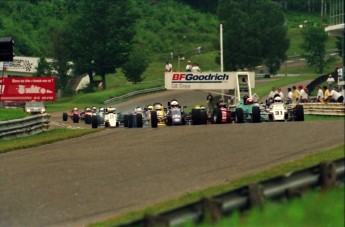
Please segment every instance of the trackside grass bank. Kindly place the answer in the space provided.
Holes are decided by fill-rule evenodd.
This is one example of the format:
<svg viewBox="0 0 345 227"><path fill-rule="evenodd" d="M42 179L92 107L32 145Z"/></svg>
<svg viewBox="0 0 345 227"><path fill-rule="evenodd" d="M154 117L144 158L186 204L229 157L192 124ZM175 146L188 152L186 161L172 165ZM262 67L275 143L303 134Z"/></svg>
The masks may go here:
<svg viewBox="0 0 345 227"><path fill-rule="evenodd" d="M249 184L249 183L262 181L291 172L301 170L315 165L325 160L335 160L344 157L344 144L342 146L325 151L321 151L318 153L303 158L296 161L284 163L259 173L247 176L233 181L226 184L214 186L201 191L187 193L183 196L174 200L166 201L152 206L142 210L124 214L120 214L112 219L89 225L92 226L101 226L103 227L114 226L130 222L143 217L143 216L148 214L155 215L161 212L176 208L186 204L198 201L204 197L211 197ZM277 215L272 219L268 220L268 223L274 223L274 226L290 226L286 219L282 219L282 222L277 222ZM324 206L320 203L316 207L314 202L315 209L320 209L318 212L326 211ZM313 216L306 215L305 220L307 218L308 222L303 222L308 224L310 219L313 219ZM333 206L328 206L328 212L333 212ZM256 224L247 226L259 226L260 221L256 220ZM344 215L344 209L342 209L340 214ZM296 212L297 218L299 215L298 210ZM343 203L344 200L338 200ZM226 227L230 225L222 225ZM272 226L270 225L262 225L265 226ZM213 223L212 226L216 226ZM295 226L301 226L300 224ZM331 226L337 226L336 224Z"/></svg>
<svg viewBox="0 0 345 227"><path fill-rule="evenodd" d="M11 140L0 140L0 154L3 153L15 150L29 148L38 146L55 142L82 136L91 133L97 132L103 129L81 129L73 130L65 128L60 128L58 129L54 129L47 131L43 132L39 134L28 137L18 138Z"/></svg>
<svg viewBox="0 0 345 227"><path fill-rule="evenodd" d="M29 116L29 114L25 113L23 109L24 108L11 108L7 109L3 108L0 108L0 121L5 121L10 120L23 118Z"/></svg>

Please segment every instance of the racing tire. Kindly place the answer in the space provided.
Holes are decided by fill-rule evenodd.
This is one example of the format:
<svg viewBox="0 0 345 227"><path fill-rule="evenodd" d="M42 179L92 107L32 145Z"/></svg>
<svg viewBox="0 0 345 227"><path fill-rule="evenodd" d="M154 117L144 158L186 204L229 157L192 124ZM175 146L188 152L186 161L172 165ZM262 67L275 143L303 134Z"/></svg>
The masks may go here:
<svg viewBox="0 0 345 227"><path fill-rule="evenodd" d="M297 105L295 108L295 109L294 113L295 111L294 120L297 121L304 121L304 110L303 105Z"/></svg>
<svg viewBox="0 0 345 227"><path fill-rule="evenodd" d="M199 125L200 123L200 109L192 109L192 125Z"/></svg>
<svg viewBox="0 0 345 227"><path fill-rule="evenodd" d="M208 115L206 111L201 111L200 114L200 124L203 125L207 125L208 117Z"/></svg>
<svg viewBox="0 0 345 227"><path fill-rule="evenodd" d="M168 126L172 126L172 118L171 117L167 117L166 120L166 125Z"/></svg>
<svg viewBox="0 0 345 227"><path fill-rule="evenodd" d="M135 124L134 119L133 114L132 116L131 114L128 118L128 128L133 128L134 126L134 122Z"/></svg>
<svg viewBox="0 0 345 227"><path fill-rule="evenodd" d="M238 123L243 123L244 121L243 109L242 108L238 108L237 110L236 108L235 115L235 122Z"/></svg>
<svg viewBox="0 0 345 227"><path fill-rule="evenodd" d="M105 128L108 128L109 126L109 122L105 122L104 125Z"/></svg>
<svg viewBox="0 0 345 227"><path fill-rule="evenodd" d="M252 121L253 123L257 123L260 122L260 108L257 106L253 106L252 109Z"/></svg>
<svg viewBox="0 0 345 227"><path fill-rule="evenodd" d="M137 126L136 124L137 128L142 128L143 126L143 119L142 114L136 114L136 120Z"/></svg>
<svg viewBox="0 0 345 227"><path fill-rule="evenodd" d="M124 127L128 127L129 119L128 120L128 116L126 113L124 116Z"/></svg>
<svg viewBox="0 0 345 227"><path fill-rule="evenodd" d="M79 118L78 114L73 114L72 119L73 119L73 123L79 123Z"/></svg>
<svg viewBox="0 0 345 227"><path fill-rule="evenodd" d="M92 118L92 116L88 115L86 115L85 118L85 124L91 124Z"/></svg>
<svg viewBox="0 0 345 227"><path fill-rule="evenodd" d="M63 121L67 121L68 119L68 114L67 113L63 113L62 117Z"/></svg>
<svg viewBox="0 0 345 227"><path fill-rule="evenodd" d="M92 116L91 120L91 124L92 128L98 128L98 120L97 116Z"/></svg>
<svg viewBox="0 0 345 227"><path fill-rule="evenodd" d="M215 123L217 124L221 124L222 122L222 110L217 108L215 111L215 116L216 118Z"/></svg>
<svg viewBox="0 0 345 227"><path fill-rule="evenodd" d="M152 111L151 114L151 127L153 128L157 128L158 126L158 122L157 113L156 111Z"/></svg>
<svg viewBox="0 0 345 227"><path fill-rule="evenodd" d="M118 123L120 122L116 122L116 127L119 127L120 124Z"/></svg>

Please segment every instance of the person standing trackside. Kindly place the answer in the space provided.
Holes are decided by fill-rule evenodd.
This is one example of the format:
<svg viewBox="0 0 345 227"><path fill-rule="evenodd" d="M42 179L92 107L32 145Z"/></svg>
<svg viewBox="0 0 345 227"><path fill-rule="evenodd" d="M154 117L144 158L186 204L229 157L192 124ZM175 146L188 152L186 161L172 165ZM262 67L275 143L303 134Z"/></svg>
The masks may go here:
<svg viewBox="0 0 345 227"><path fill-rule="evenodd" d="M172 64L168 61L167 60L165 67L165 72L172 72Z"/></svg>
<svg viewBox="0 0 345 227"><path fill-rule="evenodd" d="M333 74L329 74L329 76L327 80L328 86L329 88L333 86L333 84L335 81L332 75Z"/></svg>
<svg viewBox="0 0 345 227"><path fill-rule="evenodd" d="M192 70L192 66L193 68L191 61L188 61L186 68L186 72L191 72Z"/></svg>
<svg viewBox="0 0 345 227"><path fill-rule="evenodd" d="M298 102L299 100L300 95L299 90L295 87L297 86L294 86L292 87L293 91L293 102Z"/></svg>
<svg viewBox="0 0 345 227"><path fill-rule="evenodd" d="M197 63L194 63L191 70L193 72L201 72L201 70L198 65Z"/></svg>
<svg viewBox="0 0 345 227"><path fill-rule="evenodd" d="M332 88L330 88L330 94L331 100L329 101L334 102L342 103L344 100L344 99L343 95Z"/></svg>
<svg viewBox="0 0 345 227"><path fill-rule="evenodd" d="M324 94L323 95L323 90L322 90L320 85L318 85L317 88L318 89L317 92L317 102L323 102L323 98Z"/></svg>
<svg viewBox="0 0 345 227"><path fill-rule="evenodd" d="M211 110L213 106L213 97L211 93L209 93L206 98L207 104L208 105L208 109Z"/></svg>

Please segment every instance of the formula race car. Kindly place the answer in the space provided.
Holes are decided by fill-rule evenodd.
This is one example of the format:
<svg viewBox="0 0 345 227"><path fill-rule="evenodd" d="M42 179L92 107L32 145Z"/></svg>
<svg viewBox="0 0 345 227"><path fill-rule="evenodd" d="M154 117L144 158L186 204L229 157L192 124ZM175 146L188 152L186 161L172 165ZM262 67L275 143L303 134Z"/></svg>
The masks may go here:
<svg viewBox="0 0 345 227"><path fill-rule="evenodd" d="M165 121L167 126L178 125L186 125L186 115L183 109L187 107L181 107L176 99L174 99L170 102L168 102L168 109L166 115L166 119Z"/></svg>
<svg viewBox="0 0 345 227"><path fill-rule="evenodd" d="M266 104L262 109L261 115L264 119L266 121L304 121L304 112L303 105L301 105L285 104L279 96L276 96L273 101L270 101L266 102Z"/></svg>
<svg viewBox="0 0 345 227"><path fill-rule="evenodd" d="M80 119L80 116L79 111L77 107L74 107L70 112L69 114L64 112L62 117L63 119L63 121L67 121L69 117L70 118L72 118L70 119L74 122L72 123L78 123Z"/></svg>
<svg viewBox="0 0 345 227"><path fill-rule="evenodd" d="M158 102L153 104L153 109L154 110L150 111L151 119L151 124L152 128L157 128L159 124L161 126L166 124L166 119L167 109L160 103Z"/></svg>
<svg viewBox="0 0 345 227"><path fill-rule="evenodd" d="M125 114L124 117L123 122L124 120L124 127L133 128L142 128L143 126L143 122L144 110L145 109L140 106L137 106L133 112L134 113Z"/></svg>
<svg viewBox="0 0 345 227"><path fill-rule="evenodd" d="M202 125L207 124L209 117L206 109L205 106L201 105L202 106L197 105L192 109L191 113L186 116L186 120L188 124L189 123L193 125Z"/></svg>
<svg viewBox="0 0 345 227"><path fill-rule="evenodd" d="M107 107L105 110L104 122L104 126L107 127L119 127L120 124L118 115L116 111L116 108L111 107Z"/></svg>
<svg viewBox="0 0 345 227"><path fill-rule="evenodd" d="M258 103L254 103L252 98L247 97L249 96L244 96L243 98L238 105L231 107L231 113L234 119L235 124L236 123L252 122L254 123L261 122L265 119L262 119L260 106Z"/></svg>
<svg viewBox="0 0 345 227"><path fill-rule="evenodd" d="M227 107L227 106L225 103L221 102L219 103L218 103L216 108L214 108L211 118L211 120L210 118L212 124L233 123L232 122L232 118L231 109Z"/></svg>

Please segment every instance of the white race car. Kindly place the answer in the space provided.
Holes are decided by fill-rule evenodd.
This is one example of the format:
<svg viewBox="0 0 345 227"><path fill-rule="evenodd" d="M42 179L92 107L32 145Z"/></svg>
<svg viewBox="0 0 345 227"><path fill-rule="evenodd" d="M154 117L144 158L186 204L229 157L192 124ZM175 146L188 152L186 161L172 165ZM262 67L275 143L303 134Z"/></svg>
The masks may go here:
<svg viewBox="0 0 345 227"><path fill-rule="evenodd" d="M119 127L119 120L118 115L116 111L116 108L112 107L109 107L105 109L104 124L105 127Z"/></svg>
<svg viewBox="0 0 345 227"><path fill-rule="evenodd" d="M304 112L303 105L293 105L291 104L287 105L282 101L281 97L275 97L272 103L265 106L261 107L261 117L265 119L267 121L304 121Z"/></svg>

